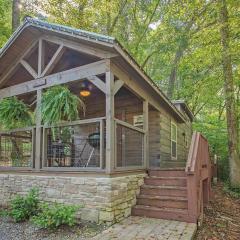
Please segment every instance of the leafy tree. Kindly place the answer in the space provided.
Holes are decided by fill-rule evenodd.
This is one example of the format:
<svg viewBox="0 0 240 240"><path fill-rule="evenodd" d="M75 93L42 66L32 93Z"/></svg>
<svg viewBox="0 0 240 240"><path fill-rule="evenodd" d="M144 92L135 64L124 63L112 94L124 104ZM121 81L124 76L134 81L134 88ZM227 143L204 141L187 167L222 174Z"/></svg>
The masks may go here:
<svg viewBox="0 0 240 240"><path fill-rule="evenodd" d="M235 95L234 82L233 75L231 54L229 46L230 42L228 16L228 12L226 0L221 0L220 3L221 4L220 11L221 32L222 52L223 78L224 76L224 87L226 110L227 125L228 135L229 155L230 171L230 179L232 185L240 185L240 157L239 146L240 142L239 139L239 135L237 121Z"/></svg>
<svg viewBox="0 0 240 240"><path fill-rule="evenodd" d="M0 0L0 48L7 40L10 36L11 32L11 1L9 0Z"/></svg>

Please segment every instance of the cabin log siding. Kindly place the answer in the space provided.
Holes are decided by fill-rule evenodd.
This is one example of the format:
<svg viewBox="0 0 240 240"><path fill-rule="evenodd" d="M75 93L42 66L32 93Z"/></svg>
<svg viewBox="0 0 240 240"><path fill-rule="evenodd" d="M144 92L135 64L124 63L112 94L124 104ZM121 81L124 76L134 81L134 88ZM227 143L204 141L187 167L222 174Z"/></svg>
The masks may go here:
<svg viewBox="0 0 240 240"><path fill-rule="evenodd" d="M152 167L159 167L160 165L160 115L159 111L155 110L150 110L149 113L149 163L150 161L149 166Z"/></svg>
<svg viewBox="0 0 240 240"><path fill-rule="evenodd" d="M162 108L161 112L154 110L149 110L149 157L150 167L161 167L163 163L166 165L166 162L173 161L182 162L186 162L192 133L191 124L190 122L180 124L175 122L173 118ZM177 126L177 158L172 160L171 154L171 121L174 121ZM186 138L188 142L188 146L185 145L185 140L183 134L184 133L186 134Z"/></svg>

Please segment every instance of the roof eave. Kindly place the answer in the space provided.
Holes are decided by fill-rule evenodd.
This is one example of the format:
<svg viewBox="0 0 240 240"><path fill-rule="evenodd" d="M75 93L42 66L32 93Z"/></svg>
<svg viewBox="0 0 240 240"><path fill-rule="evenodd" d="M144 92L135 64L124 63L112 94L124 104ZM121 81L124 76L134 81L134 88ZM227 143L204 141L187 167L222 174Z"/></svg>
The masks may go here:
<svg viewBox="0 0 240 240"><path fill-rule="evenodd" d="M115 42L114 47L119 54L128 62L136 69L139 74L143 77L145 81L149 83L149 84L158 94L171 109L178 115L179 119L180 119L184 122L186 121L185 117L182 114L171 102L167 97L159 88L150 78L138 64L124 48L116 39Z"/></svg>
<svg viewBox="0 0 240 240"><path fill-rule="evenodd" d="M191 110L190 109L187 103L183 100L173 100L172 103L174 104L178 104L183 105L184 108L191 121L193 121L195 117Z"/></svg>
<svg viewBox="0 0 240 240"><path fill-rule="evenodd" d="M30 24L29 23L25 21L24 23L17 28L8 40L3 46L0 50L0 58L2 57L7 50L15 40L21 33L26 27L30 26Z"/></svg>

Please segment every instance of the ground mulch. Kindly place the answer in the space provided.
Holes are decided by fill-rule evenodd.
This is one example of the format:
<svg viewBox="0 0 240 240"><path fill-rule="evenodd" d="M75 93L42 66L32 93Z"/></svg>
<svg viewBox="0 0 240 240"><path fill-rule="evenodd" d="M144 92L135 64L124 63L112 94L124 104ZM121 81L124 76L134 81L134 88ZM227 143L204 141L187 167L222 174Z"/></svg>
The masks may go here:
<svg viewBox="0 0 240 240"><path fill-rule="evenodd" d="M209 205L205 208L204 213L204 218L202 227L198 231L195 239L198 240L240 240L240 198L235 198L223 191L223 183L219 183L213 187L214 198L211 201Z"/></svg>
<svg viewBox="0 0 240 240"><path fill-rule="evenodd" d="M0 240L58 240L85 240L90 239L105 229L105 226L87 222L85 223L77 224L76 226L72 227L63 226L56 230L51 230L41 229L36 227L30 222L15 223L10 217L6 216L0 216Z"/></svg>

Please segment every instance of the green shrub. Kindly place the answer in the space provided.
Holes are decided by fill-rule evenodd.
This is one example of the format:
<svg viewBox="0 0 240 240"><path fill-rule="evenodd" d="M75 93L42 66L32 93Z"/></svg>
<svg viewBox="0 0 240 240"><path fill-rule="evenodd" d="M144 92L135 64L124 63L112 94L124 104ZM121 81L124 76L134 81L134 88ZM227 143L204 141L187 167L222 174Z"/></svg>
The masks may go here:
<svg viewBox="0 0 240 240"><path fill-rule="evenodd" d="M40 207L40 211L37 215L32 218L32 222L36 225L43 228L50 228L50 229L59 227L61 225L65 225L72 226L76 224L76 212L78 208L75 206L70 206L56 203L54 204L43 203Z"/></svg>
<svg viewBox="0 0 240 240"><path fill-rule="evenodd" d="M0 217L5 217L9 215L8 211L5 209L0 209Z"/></svg>
<svg viewBox="0 0 240 240"><path fill-rule="evenodd" d="M18 195L11 201L10 210L11 208L10 214L16 222L25 221L23 220L28 220L29 218L37 213L39 206L38 190L36 189L31 189L27 196L22 196Z"/></svg>
<svg viewBox="0 0 240 240"><path fill-rule="evenodd" d="M236 198L240 198L240 186L232 186L230 183L230 181L228 181L224 183L224 187L223 190L232 197Z"/></svg>

